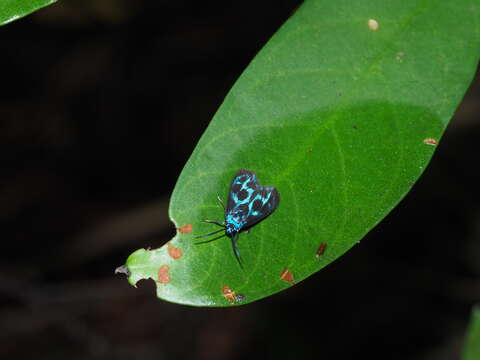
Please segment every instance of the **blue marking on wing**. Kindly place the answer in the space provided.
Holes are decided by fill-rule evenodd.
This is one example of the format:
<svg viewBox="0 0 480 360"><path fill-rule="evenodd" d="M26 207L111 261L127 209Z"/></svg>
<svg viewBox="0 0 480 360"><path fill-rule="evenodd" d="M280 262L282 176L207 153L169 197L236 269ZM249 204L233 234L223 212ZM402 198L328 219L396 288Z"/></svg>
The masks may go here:
<svg viewBox="0 0 480 360"><path fill-rule="evenodd" d="M279 196L277 190L273 187L262 186L257 182L256 174L247 170L240 170L233 179L229 192L228 203L225 214L225 221L227 225L227 233L233 233L252 226L273 212L277 206L279 201Z"/></svg>

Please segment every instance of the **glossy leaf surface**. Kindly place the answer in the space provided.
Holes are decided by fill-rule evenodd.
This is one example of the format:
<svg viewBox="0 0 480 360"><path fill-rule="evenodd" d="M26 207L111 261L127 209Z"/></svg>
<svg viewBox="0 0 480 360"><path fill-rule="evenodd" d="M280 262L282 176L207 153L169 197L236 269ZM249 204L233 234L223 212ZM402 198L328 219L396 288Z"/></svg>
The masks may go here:
<svg viewBox="0 0 480 360"><path fill-rule="evenodd" d="M168 301L198 306L224 306L245 304L284 290L321 269L351 248L402 199L425 169L447 125L473 77L480 52L479 8L470 1L330 1L311 0L305 2L270 40L237 81L202 137L180 176L171 199L170 216L178 228L186 226L169 244L154 250L139 249L128 258L129 283L135 284L141 279L155 279L159 297ZM225 200L232 177L241 168L256 172L261 184L275 186L282 197L279 207L271 216L240 236L239 245L245 268L241 269L236 261L228 238L197 246L193 237L218 229L215 225L202 223L202 218L223 221L223 210L216 200L218 194ZM174 250L182 256L171 256Z"/></svg>

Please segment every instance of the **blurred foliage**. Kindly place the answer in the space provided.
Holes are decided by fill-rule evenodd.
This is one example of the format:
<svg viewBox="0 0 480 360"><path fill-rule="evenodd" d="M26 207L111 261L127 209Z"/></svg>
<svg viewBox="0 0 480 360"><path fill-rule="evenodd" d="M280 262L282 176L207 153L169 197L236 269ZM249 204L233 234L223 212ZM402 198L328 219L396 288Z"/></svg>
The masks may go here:
<svg viewBox="0 0 480 360"><path fill-rule="evenodd" d="M469 326L467 332L465 348L464 349L463 360L476 360L480 359L480 309L478 306L473 308L472 312Z"/></svg>

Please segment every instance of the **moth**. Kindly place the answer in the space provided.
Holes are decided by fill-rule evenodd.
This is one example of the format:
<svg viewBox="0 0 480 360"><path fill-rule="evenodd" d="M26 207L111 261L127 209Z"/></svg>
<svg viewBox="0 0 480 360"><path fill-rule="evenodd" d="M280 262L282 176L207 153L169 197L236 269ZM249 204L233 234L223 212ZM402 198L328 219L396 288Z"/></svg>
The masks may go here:
<svg viewBox="0 0 480 360"><path fill-rule="evenodd" d="M205 222L214 224L223 228L205 235L198 236L195 238L205 238L224 231L224 234L213 239L196 243L197 244L202 244L214 241L225 236L229 237L231 241L233 252L241 268L243 268L237 243L240 232L248 230L253 226L270 215L277 207L280 199L279 194L275 187L271 186L263 186L258 182L256 174L250 170L241 169L235 175L229 188L227 206L224 205L220 198L218 198L224 209L224 222L212 220L202 220Z"/></svg>

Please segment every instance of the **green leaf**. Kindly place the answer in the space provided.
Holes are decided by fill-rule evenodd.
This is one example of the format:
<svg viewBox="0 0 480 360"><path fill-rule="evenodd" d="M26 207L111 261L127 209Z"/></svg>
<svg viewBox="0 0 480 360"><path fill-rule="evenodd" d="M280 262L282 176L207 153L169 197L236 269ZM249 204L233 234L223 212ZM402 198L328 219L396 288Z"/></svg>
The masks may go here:
<svg viewBox="0 0 480 360"><path fill-rule="evenodd" d="M474 307L472 311L470 322L467 333L466 343L462 359L465 360L476 360L480 359L480 307Z"/></svg>
<svg viewBox="0 0 480 360"><path fill-rule="evenodd" d="M463 96L475 72L480 51L480 7L470 0L456 1L321 1L311 0L304 3L263 48L235 84L202 137L178 180L171 199L170 216L178 228L191 224L193 232L179 232L169 244L154 250L137 250L126 261L130 284L149 278L157 281L157 296L167 301L198 306L224 306L245 304L279 292L315 273L350 249L402 199L425 169L446 126ZM218 230L215 225L202 223L202 219L223 220L223 209L217 204L216 195L225 199L233 176L241 167L256 172L261 183L278 188L281 199L279 207L270 217L253 227L251 232L240 234L239 246L245 269L241 269L236 261L228 238L197 246L194 236ZM179 249L181 257L173 258L168 250ZM316 254L320 246L326 246L322 254Z"/></svg>
<svg viewBox="0 0 480 360"><path fill-rule="evenodd" d="M51 4L58 0L0 0L0 26L6 24L23 17L41 8Z"/></svg>

